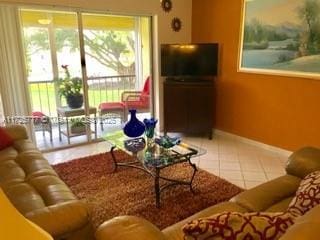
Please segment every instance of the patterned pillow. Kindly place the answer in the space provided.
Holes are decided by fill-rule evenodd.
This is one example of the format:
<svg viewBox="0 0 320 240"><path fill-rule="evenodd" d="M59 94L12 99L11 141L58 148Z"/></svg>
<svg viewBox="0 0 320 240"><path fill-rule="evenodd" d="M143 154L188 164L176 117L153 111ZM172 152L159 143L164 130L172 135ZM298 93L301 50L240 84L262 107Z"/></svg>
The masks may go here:
<svg viewBox="0 0 320 240"><path fill-rule="evenodd" d="M224 212L208 218L203 218L192 221L183 227L184 237L185 240L233 240L239 239L258 240L275 240L280 238L293 223L294 225L295 217L288 213L280 213L260 212L250 213Z"/></svg>
<svg viewBox="0 0 320 240"><path fill-rule="evenodd" d="M289 205L288 210L291 214L297 216L301 216L320 203L320 171L316 171L314 172L309 174L302 180L294 198Z"/></svg>

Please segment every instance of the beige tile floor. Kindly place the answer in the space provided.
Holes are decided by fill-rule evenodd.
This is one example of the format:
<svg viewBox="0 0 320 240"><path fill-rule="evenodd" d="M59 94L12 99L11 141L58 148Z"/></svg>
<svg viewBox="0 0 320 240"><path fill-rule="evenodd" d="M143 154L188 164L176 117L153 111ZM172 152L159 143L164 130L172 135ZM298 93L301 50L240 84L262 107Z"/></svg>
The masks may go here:
<svg viewBox="0 0 320 240"><path fill-rule="evenodd" d="M209 172L227 180L243 188L249 189L257 185L282 175L285 173L284 167L288 156L286 156L249 144L241 142L227 136L214 136L213 140L204 139L206 138L187 137L183 138L188 142L206 149L207 153L192 160L201 168ZM96 154L110 150L110 146L106 141L92 144L44 154L52 165L62 162L68 161L72 159Z"/></svg>

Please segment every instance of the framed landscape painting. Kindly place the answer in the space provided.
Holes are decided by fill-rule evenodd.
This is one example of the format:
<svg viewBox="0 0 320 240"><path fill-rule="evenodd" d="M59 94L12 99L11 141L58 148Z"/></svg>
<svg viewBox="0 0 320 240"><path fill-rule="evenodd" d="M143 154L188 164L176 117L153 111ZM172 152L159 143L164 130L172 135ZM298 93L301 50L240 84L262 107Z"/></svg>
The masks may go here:
<svg viewBox="0 0 320 240"><path fill-rule="evenodd" d="M239 71L245 72L264 73L293 76L320 78L320 0L243 0L243 16L239 56Z"/></svg>

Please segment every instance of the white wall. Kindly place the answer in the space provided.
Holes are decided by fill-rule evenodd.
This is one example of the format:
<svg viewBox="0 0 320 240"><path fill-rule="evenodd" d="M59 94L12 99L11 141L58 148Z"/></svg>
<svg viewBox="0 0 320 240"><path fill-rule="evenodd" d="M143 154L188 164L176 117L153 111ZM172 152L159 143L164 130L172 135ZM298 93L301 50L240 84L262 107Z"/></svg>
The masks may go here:
<svg viewBox="0 0 320 240"><path fill-rule="evenodd" d="M153 51L154 59L154 78L156 103L155 110L155 114L160 120L160 129L162 125L163 108L162 110L163 94L163 86L162 84L163 80L159 76L159 47L161 43L186 43L191 42L191 29L192 7L192 0L172 0L173 4L172 10L168 13L163 11L160 4L160 0L58 0L14 0L2 1L0 0L0 3L15 3L19 5L30 5L50 6L60 8L70 8L70 10L76 8L100 11L104 13L118 13L123 14L146 15L153 16L154 40L153 38L154 47ZM180 32L174 32L171 28L171 21L173 17L179 17L182 22L182 28Z"/></svg>

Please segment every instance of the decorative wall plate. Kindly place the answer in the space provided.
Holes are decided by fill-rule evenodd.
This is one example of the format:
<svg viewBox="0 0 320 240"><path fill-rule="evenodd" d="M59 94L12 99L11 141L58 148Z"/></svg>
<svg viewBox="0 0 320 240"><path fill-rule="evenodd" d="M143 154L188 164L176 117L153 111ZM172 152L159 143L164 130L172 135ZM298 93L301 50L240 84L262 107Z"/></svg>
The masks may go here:
<svg viewBox="0 0 320 240"><path fill-rule="evenodd" d="M181 20L178 18L176 17L172 19L171 26L173 30L173 31L178 32L181 30L182 24Z"/></svg>
<svg viewBox="0 0 320 240"><path fill-rule="evenodd" d="M161 2L161 6L164 11L166 12L170 12L172 8L172 1L170 0L162 0Z"/></svg>

